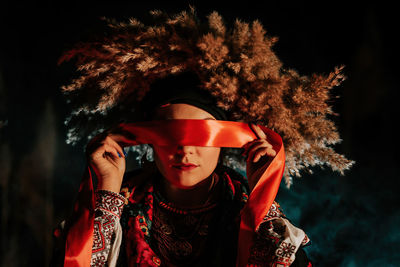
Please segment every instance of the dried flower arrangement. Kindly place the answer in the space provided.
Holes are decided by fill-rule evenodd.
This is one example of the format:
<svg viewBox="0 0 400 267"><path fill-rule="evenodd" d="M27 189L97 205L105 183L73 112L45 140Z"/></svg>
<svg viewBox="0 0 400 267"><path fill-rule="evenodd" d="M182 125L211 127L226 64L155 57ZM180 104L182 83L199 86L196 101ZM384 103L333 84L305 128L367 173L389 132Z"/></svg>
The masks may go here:
<svg viewBox="0 0 400 267"><path fill-rule="evenodd" d="M280 134L283 139L286 151L286 167L284 175L288 187L292 182L292 176L300 176L301 169L309 170L313 166L326 164L334 170L342 173L352 165L352 161L335 152L331 146L341 141L333 121L327 116L335 115L328 103L330 96L330 89L340 84L345 79L341 72L343 67L336 68L328 75L300 76L296 71L282 68L282 64L271 48L278 39L268 37L260 22L245 23L237 19L231 29L227 29L220 15L216 12L209 14L207 22L202 22L197 18L194 8L172 16L160 11L151 11L155 25L147 26L132 17L126 24L108 20L110 33L100 41L83 43L65 53L60 62L75 58L79 75L68 85L61 87L74 108L66 123L69 127L68 142L74 144L86 136L90 137L120 120L131 120L136 108L148 91L152 82L168 75L185 71L195 72L201 79L203 88L211 93L217 100L218 106L226 111L230 120L245 121L264 125ZM244 166L243 158L233 152L224 159L230 165ZM147 149L143 147L137 149L143 151Z"/></svg>

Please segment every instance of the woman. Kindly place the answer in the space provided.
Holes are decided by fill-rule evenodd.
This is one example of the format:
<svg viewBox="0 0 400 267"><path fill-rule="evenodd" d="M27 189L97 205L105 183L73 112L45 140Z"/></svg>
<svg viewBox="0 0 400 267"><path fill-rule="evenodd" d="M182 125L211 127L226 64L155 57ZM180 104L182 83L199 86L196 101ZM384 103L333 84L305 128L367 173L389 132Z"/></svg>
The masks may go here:
<svg viewBox="0 0 400 267"><path fill-rule="evenodd" d="M277 203L258 201L266 196L273 200L284 169L287 183L291 182L290 176L307 167L325 163L342 172L353 163L335 152L328 146L339 141L334 125L325 115L332 113L326 102L329 88L339 84L342 79L339 69L327 76L300 77L295 71L282 70L282 65L270 48L276 39L266 37L262 27L257 21L250 25L237 21L233 30L228 32L217 12L211 14L207 25L200 24L192 10L171 17L157 10L151 14L158 20L155 25L147 27L132 18L128 24L112 23L113 34L108 34L103 43L95 42L82 45L66 54L62 60L78 57L78 69L84 73L63 89L69 94L76 109L68 120L70 126L69 141L74 142L82 135L94 133L100 129L98 117L109 128L117 117L126 121L148 121L155 131L140 135L123 124L94 138L87 147L88 159L98 179L94 215L92 251L90 255L92 265L167 266L285 266L291 265L306 266L310 264L301 247L308 243L308 239L302 230L295 227L284 217ZM218 126L235 142L227 121L258 122L276 130L282 136L286 146L287 157L278 163L274 160L283 155L282 149L276 150L273 131L252 124L253 137L241 145L247 158L246 171L248 180L221 163L231 159L240 162L240 156L221 152L220 144L231 144L222 138L216 138L216 143L208 142L213 136L221 137ZM131 141L140 138L146 139L153 146L155 163L146 163L141 170L126 175L123 145L144 143ZM68 240L78 240L79 224L73 224L67 240L67 258L73 261L76 254L68 252L75 243ZM247 210L257 212L257 222L252 229L244 227L255 215ZM174 138L183 134L190 142L185 143ZM84 222L93 223L88 210ZM271 165L277 167L275 174L268 173ZM206 131L202 127L206 125L216 125ZM195 140L198 135L202 141ZM163 136L164 129L168 138Z"/></svg>
<svg viewBox="0 0 400 267"><path fill-rule="evenodd" d="M122 191L126 192L126 199L119 194L125 170L125 161L122 148L117 142L125 143L126 137L116 134L110 134L105 138L91 144L89 159L98 179L96 201L95 237L92 258L92 266L99 266L113 261L109 256L114 232L122 211L123 247L119 254L119 264L123 265L186 266L235 266L240 212L258 178L254 176L255 163L259 162L268 163L268 158L277 155L264 133L257 125L251 127L259 138L243 146L243 155L247 155L247 177L251 178L249 187L246 179L234 171L218 164L222 148L216 147L182 146L177 145L165 146L153 145L155 164L148 164L145 169L125 177L125 184ZM213 105L212 97L195 88L196 78L193 74L181 74L158 81L153 87L150 94L152 104L146 103L155 109L146 112L155 120L170 120L185 119L208 120L224 119L223 112ZM293 249L283 257L278 258L275 254L279 247L273 244L270 240L279 235L283 238L284 234L272 231L262 237L264 246L256 251L249 261L254 264L268 264L285 259L287 264L293 262L293 255L308 239L299 228L297 235L291 235ZM307 266L309 261L305 258L297 261L303 266ZM168 96L162 94L161 90L170 87ZM149 195L141 199L136 197L145 193ZM229 191L229 184L234 185L234 190ZM274 204L272 209L277 210L278 204ZM290 223L280 219L283 225ZM285 235L290 235L290 231L285 231ZM114 227L110 228L110 219ZM274 219L283 216L279 214Z"/></svg>

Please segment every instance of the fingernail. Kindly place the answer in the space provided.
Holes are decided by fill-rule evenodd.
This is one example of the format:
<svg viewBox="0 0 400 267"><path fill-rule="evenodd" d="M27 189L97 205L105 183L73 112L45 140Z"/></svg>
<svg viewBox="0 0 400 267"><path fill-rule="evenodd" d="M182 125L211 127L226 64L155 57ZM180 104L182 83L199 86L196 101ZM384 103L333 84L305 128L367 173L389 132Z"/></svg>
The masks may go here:
<svg viewBox="0 0 400 267"><path fill-rule="evenodd" d="M122 157L120 153L118 151L117 153L120 159Z"/></svg>
<svg viewBox="0 0 400 267"><path fill-rule="evenodd" d="M124 156L128 155L127 154L127 152L123 149Z"/></svg>

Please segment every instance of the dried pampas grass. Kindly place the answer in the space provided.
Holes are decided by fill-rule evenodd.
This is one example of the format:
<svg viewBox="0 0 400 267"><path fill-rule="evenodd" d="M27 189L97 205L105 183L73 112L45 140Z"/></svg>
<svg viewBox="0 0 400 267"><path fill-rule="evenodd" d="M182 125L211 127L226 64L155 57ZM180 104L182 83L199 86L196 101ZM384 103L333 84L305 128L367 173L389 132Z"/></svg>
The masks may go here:
<svg viewBox="0 0 400 267"><path fill-rule="evenodd" d="M326 165L341 173L354 163L333 150L332 145L341 141L336 128L329 116L335 115L327 101L331 98L330 89L340 84L344 79L342 72L343 67L335 68L332 73L325 75L300 76L296 71L284 68L272 49L278 39L269 37L259 21L248 23L236 20L232 28L227 29L223 20L215 11L208 16L208 21L203 23L196 17L195 10L191 9L172 16L160 11L151 11L155 24L148 27L134 18L124 23L109 20L110 32L102 41L84 43L65 53L60 62L74 58L80 75L62 88L74 109L66 122L69 127L68 142L74 144L86 136L90 137L115 123L120 119L125 119L135 113L135 109L148 91L153 81L175 73L186 71L195 72L201 79L203 88L209 91L217 100L218 106L228 112L229 120L237 120L262 124L274 130L282 136L286 150L286 168L284 174L288 187L291 183L291 177L300 175L300 171L304 169L311 171L311 166ZM229 161L235 158L237 163L243 167L243 162L239 155L231 154Z"/></svg>

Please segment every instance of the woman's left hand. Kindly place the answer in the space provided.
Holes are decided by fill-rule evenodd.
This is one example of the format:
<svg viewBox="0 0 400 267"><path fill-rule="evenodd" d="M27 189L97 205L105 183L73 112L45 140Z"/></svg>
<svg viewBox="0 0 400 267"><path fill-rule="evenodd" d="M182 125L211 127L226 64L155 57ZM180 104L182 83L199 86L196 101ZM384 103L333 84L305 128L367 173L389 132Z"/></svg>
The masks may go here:
<svg viewBox="0 0 400 267"><path fill-rule="evenodd" d="M272 145L267 141L267 137L260 127L252 123L250 126L258 138L248 143L242 147L244 150L243 155L247 156L246 173L248 178L250 190L252 190L255 185L258 181L265 169L263 167L270 162L270 159L276 155L276 151L274 150Z"/></svg>

